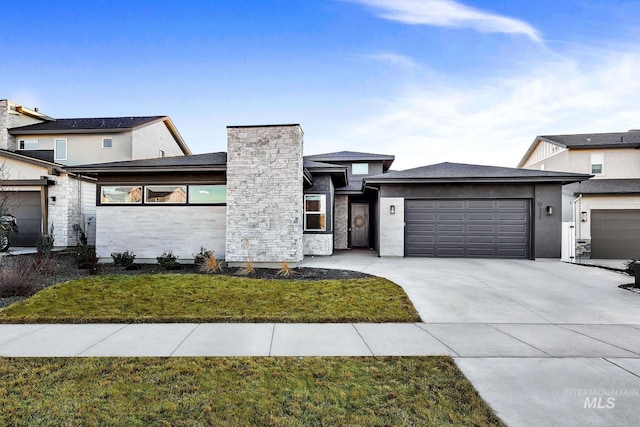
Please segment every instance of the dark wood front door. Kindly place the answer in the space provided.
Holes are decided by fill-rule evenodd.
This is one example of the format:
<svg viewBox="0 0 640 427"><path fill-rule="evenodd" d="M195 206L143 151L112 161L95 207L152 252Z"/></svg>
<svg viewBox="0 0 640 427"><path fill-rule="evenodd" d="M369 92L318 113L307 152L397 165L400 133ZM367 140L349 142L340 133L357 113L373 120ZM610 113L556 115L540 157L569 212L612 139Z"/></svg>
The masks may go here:
<svg viewBox="0 0 640 427"><path fill-rule="evenodd" d="M353 203L351 206L351 247L369 247L369 203Z"/></svg>

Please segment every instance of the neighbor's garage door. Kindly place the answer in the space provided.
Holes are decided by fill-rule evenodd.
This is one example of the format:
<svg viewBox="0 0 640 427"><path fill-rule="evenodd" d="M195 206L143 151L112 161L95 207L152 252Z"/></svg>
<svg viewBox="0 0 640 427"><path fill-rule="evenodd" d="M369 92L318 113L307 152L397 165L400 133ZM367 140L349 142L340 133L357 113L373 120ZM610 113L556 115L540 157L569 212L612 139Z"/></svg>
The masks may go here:
<svg viewBox="0 0 640 427"><path fill-rule="evenodd" d="M632 259L640 257L640 210L591 210L591 258L596 259Z"/></svg>
<svg viewBox="0 0 640 427"><path fill-rule="evenodd" d="M42 220L41 211L40 192L18 192L12 193L8 201L9 213L13 214L17 219L19 230L19 234L10 234L11 246L15 247L24 246L35 246L39 234L41 230L41 224Z"/></svg>
<svg viewBox="0 0 640 427"><path fill-rule="evenodd" d="M521 258L528 259L530 255L530 209L528 200L506 200L492 199L490 200L407 200L405 207L405 255L416 257L467 257L490 258Z"/></svg>

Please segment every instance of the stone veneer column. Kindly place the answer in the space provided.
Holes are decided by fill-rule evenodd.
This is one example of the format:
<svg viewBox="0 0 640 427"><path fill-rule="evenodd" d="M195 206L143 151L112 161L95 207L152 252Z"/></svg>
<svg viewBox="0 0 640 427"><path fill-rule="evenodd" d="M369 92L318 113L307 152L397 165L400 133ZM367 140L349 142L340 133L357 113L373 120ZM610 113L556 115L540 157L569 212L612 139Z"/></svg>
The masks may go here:
<svg viewBox="0 0 640 427"><path fill-rule="evenodd" d="M303 131L299 125L277 125L273 126L228 126L226 249L225 259L232 266L242 265L250 259L256 265L276 267L284 261L292 265L303 259Z"/></svg>

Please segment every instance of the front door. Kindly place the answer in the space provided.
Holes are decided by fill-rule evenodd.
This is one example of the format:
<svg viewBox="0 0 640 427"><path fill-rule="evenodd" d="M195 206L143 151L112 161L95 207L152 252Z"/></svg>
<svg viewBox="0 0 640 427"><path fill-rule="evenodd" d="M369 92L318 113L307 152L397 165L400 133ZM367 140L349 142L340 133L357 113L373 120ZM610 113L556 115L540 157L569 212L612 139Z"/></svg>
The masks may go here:
<svg viewBox="0 0 640 427"><path fill-rule="evenodd" d="M353 203L351 206L351 247L369 247L369 203Z"/></svg>

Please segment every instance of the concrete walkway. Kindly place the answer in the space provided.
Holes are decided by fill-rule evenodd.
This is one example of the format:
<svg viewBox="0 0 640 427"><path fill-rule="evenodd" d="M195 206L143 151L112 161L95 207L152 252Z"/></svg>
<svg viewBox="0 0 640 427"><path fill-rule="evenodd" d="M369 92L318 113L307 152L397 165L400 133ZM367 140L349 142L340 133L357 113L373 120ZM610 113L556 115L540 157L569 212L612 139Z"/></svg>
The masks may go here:
<svg viewBox="0 0 640 427"><path fill-rule="evenodd" d="M79 325L0 325L0 356L373 356L450 355L498 415L510 426L636 426L640 416L640 295L620 289L616 285L632 282L628 276L602 269L566 264L556 261L403 259L378 258L370 251L337 254L331 257L306 258L304 266L359 270L391 279L403 287L418 310L424 323L404 324L105 324Z"/></svg>

